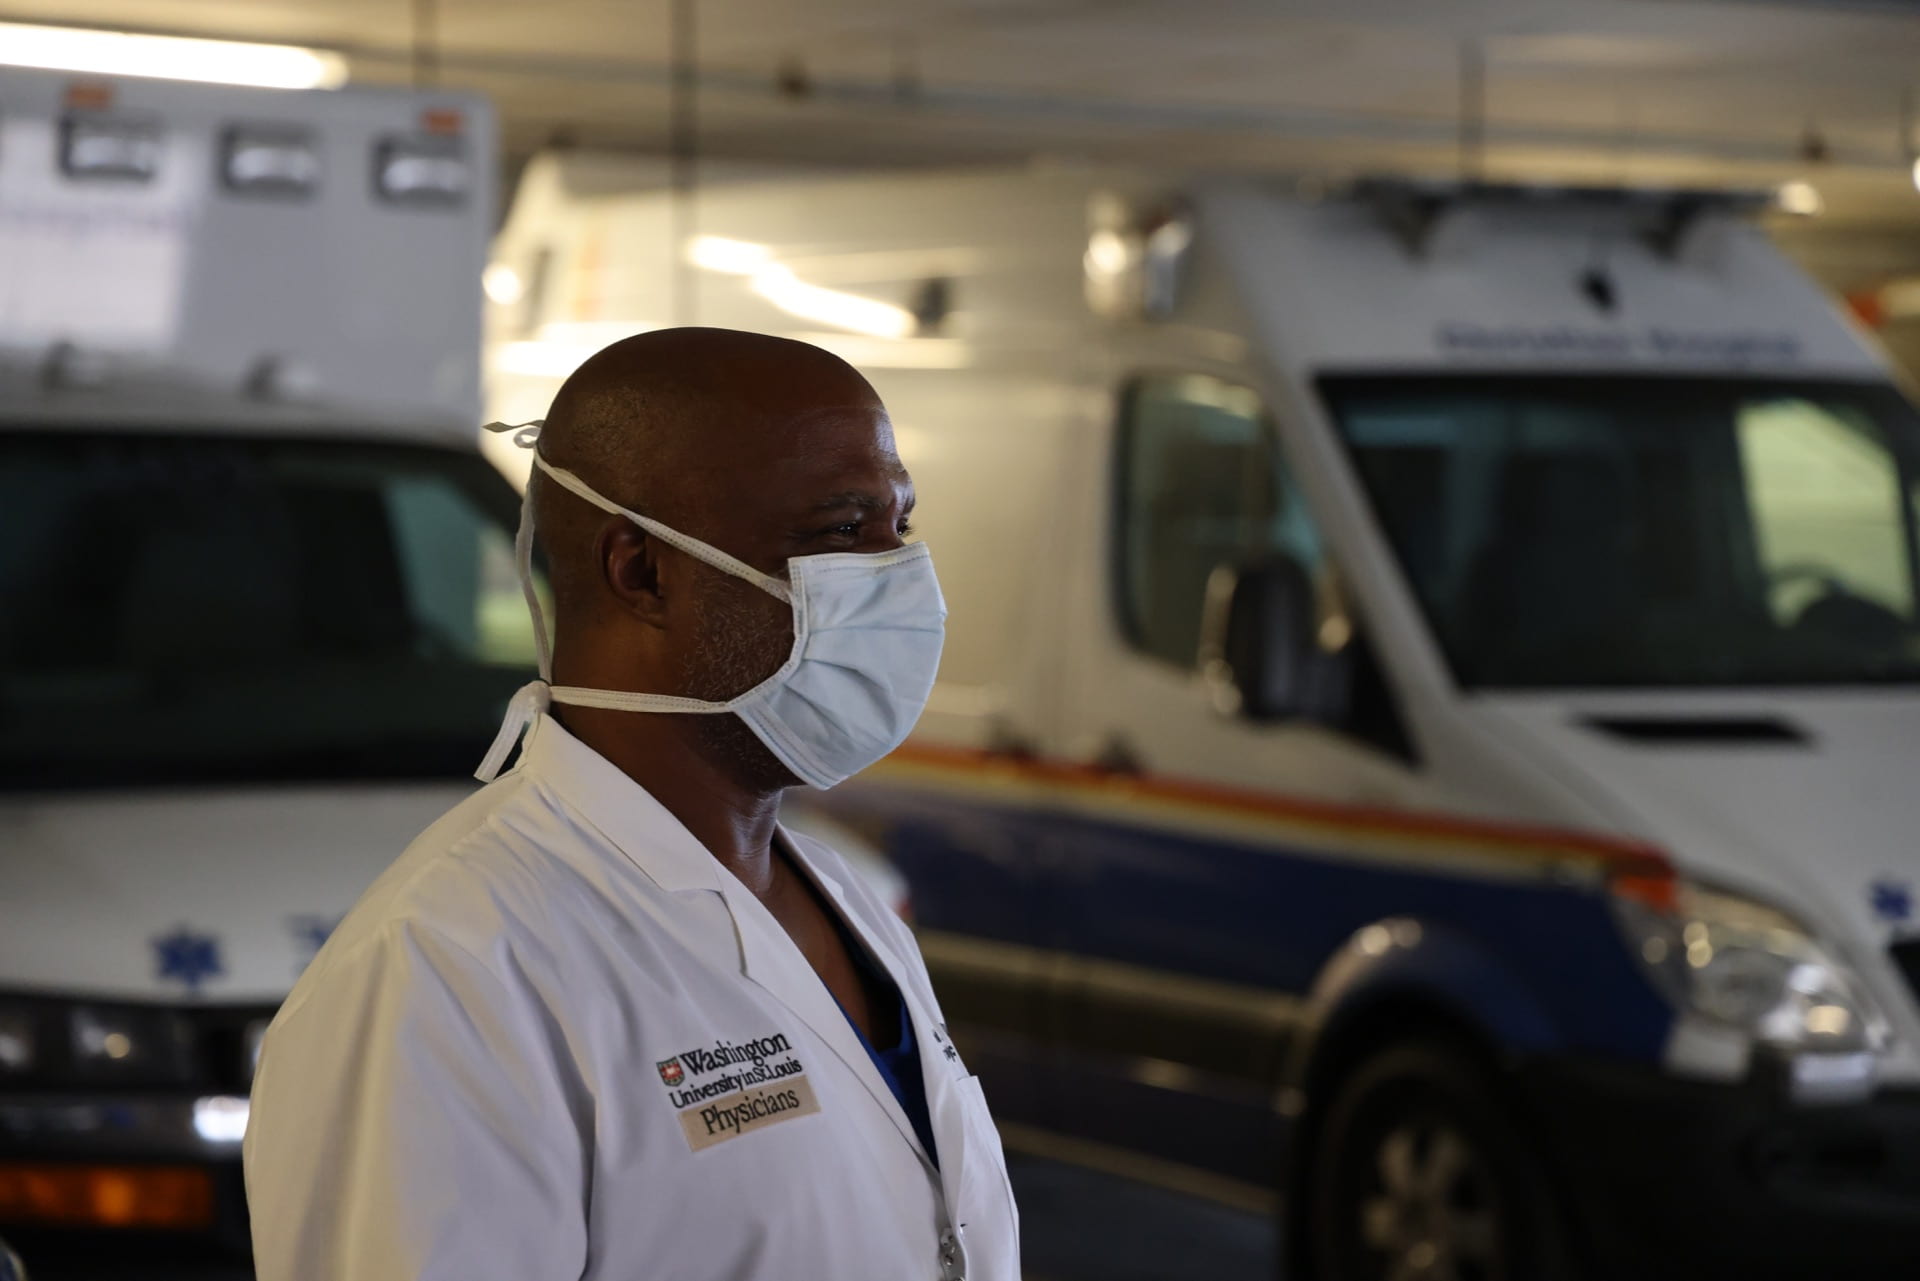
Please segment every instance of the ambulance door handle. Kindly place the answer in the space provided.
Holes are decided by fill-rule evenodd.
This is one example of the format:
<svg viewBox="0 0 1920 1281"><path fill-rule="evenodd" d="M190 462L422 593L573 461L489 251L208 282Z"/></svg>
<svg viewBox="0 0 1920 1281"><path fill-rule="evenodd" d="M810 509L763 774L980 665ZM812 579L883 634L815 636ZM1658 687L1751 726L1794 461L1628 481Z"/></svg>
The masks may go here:
<svg viewBox="0 0 1920 1281"><path fill-rule="evenodd" d="M996 717L989 725L984 750L988 756L1016 761L1032 761L1037 759L1038 752L1033 739L1003 718Z"/></svg>
<svg viewBox="0 0 1920 1281"><path fill-rule="evenodd" d="M1144 773L1144 764L1128 737L1122 731L1114 730L1108 733L1093 757L1091 762L1094 768L1105 773L1125 775L1139 775Z"/></svg>

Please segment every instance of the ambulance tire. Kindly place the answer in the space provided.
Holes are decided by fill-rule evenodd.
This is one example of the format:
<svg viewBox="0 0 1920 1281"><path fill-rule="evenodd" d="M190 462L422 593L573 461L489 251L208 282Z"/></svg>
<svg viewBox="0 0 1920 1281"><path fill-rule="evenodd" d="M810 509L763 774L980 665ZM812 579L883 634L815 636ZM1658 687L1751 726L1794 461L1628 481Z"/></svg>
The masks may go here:
<svg viewBox="0 0 1920 1281"><path fill-rule="evenodd" d="M1571 1281L1564 1234L1539 1161L1492 1086L1488 1072L1469 1055L1440 1042L1412 1042L1388 1048L1358 1063L1335 1092L1312 1157L1305 1246L1314 1281L1397 1281L1399 1277L1446 1278L1452 1281Z"/></svg>

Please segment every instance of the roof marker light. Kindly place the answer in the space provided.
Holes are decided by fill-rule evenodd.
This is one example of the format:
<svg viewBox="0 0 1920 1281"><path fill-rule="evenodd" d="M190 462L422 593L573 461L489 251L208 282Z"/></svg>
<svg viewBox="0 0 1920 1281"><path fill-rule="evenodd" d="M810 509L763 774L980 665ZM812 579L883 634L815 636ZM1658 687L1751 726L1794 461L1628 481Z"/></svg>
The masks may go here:
<svg viewBox="0 0 1920 1281"><path fill-rule="evenodd" d="M1781 186L1777 193L1778 206L1782 212L1792 215L1806 217L1816 216L1824 211L1824 199L1817 187L1806 181L1790 181Z"/></svg>
<svg viewBox="0 0 1920 1281"><path fill-rule="evenodd" d="M489 265L483 270L482 281L483 289L488 299L499 305L508 306L520 301L524 297L525 287L522 278L510 265L497 262Z"/></svg>
<svg viewBox="0 0 1920 1281"><path fill-rule="evenodd" d="M375 159L375 186L381 196L393 203L402 205L457 206L466 201L472 173L459 136L424 135L392 136L379 143Z"/></svg>
<svg viewBox="0 0 1920 1281"><path fill-rule="evenodd" d="M103 75L122 75L288 89L337 88L346 81L346 60L337 53L300 47L142 34L118 31L0 22L0 64Z"/></svg>
<svg viewBox="0 0 1920 1281"><path fill-rule="evenodd" d="M222 178L227 188L234 191L299 198L311 194L318 186L321 169L320 155L312 132L295 127L258 127L245 126L228 129L223 138Z"/></svg>
<svg viewBox="0 0 1920 1281"><path fill-rule="evenodd" d="M162 147L162 132L158 121L149 117L71 113L61 122L60 161L62 169L69 177L111 179L138 182L150 181L158 172Z"/></svg>

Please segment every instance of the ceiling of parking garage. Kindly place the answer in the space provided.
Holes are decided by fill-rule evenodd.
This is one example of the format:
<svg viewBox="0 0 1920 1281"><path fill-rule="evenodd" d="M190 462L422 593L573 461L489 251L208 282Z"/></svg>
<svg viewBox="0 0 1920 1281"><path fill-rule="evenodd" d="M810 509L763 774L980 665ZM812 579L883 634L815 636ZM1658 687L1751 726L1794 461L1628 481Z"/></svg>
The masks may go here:
<svg viewBox="0 0 1920 1281"><path fill-rule="evenodd" d="M709 154L833 163L966 162L1040 155L1170 160L1188 165L1352 168L1452 165L1471 48L1483 66L1487 158L1493 169L1586 179L1759 181L1801 176L1819 181L1835 214L1873 220L1920 218L1920 197L1904 177L1901 98L1920 72L1920 5L1911 0L695 0L701 70L700 138ZM405 81L415 74L415 37L427 28L440 82L485 90L502 106L510 150L522 154L550 138L657 149L666 138L670 0L0 0L0 17L313 44L347 51L356 78Z"/></svg>

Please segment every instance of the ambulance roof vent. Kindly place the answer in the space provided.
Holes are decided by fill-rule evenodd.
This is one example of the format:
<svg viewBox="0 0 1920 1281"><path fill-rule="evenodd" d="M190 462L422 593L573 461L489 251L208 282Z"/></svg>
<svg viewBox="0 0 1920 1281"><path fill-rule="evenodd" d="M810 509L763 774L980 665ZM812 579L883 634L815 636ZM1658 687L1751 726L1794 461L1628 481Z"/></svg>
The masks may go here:
<svg viewBox="0 0 1920 1281"><path fill-rule="evenodd" d="M1178 307L1189 252L1194 239L1193 217L1184 204L1172 201L1141 205L1112 192L1098 192L1089 202L1089 238L1083 259L1086 303L1095 314L1113 320L1156 321L1167 319Z"/></svg>
<svg viewBox="0 0 1920 1281"><path fill-rule="evenodd" d="M97 388L105 384L111 372L111 363L105 353L92 349L83 348L68 340L54 345L49 351L41 368L41 382L50 391L73 391Z"/></svg>
<svg viewBox="0 0 1920 1281"><path fill-rule="evenodd" d="M1711 217L1753 216L1775 206L1778 196L1771 190L1566 185L1371 177L1356 181L1349 194L1374 207L1412 255L1429 258L1459 237L1474 211L1517 208L1560 209L1579 207L1622 211L1656 250L1669 257L1684 257L1699 223Z"/></svg>
<svg viewBox="0 0 1920 1281"><path fill-rule="evenodd" d="M261 357L250 369L244 382L244 389L247 396L255 400L282 403L297 403L313 401L319 390L319 379L312 367L282 356L269 355Z"/></svg>

